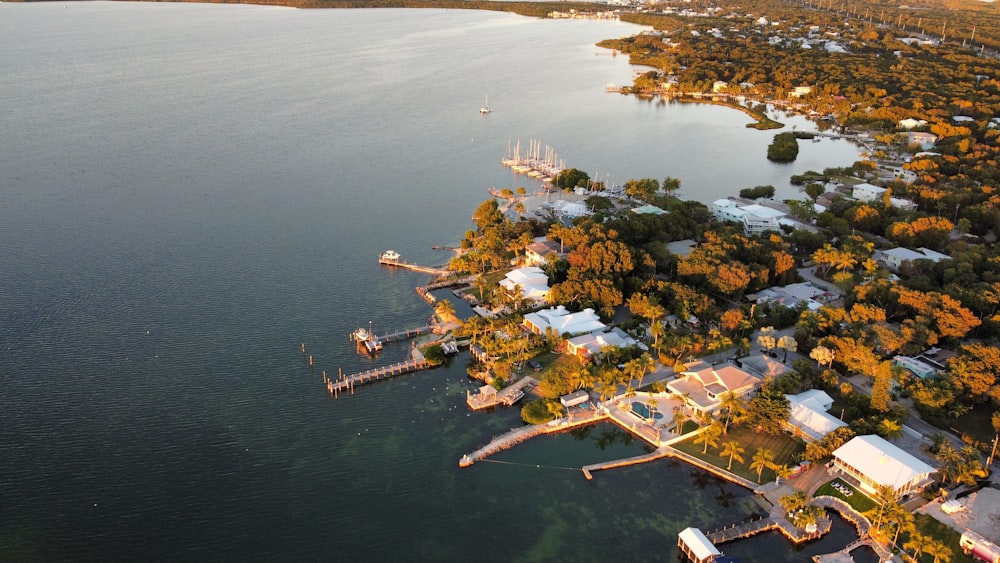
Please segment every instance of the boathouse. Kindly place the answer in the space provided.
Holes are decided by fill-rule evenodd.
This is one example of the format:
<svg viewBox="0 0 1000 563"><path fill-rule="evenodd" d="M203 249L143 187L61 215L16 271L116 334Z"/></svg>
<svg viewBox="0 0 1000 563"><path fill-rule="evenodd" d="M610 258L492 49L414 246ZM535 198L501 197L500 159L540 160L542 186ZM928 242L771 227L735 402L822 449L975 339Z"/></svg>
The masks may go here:
<svg viewBox="0 0 1000 563"><path fill-rule="evenodd" d="M569 394L560 397L560 402L566 409L586 403L589 399L589 393L586 391L581 389Z"/></svg>
<svg viewBox="0 0 1000 563"><path fill-rule="evenodd" d="M678 546L683 554L695 563L709 563L715 561L721 553L699 528L688 527L678 534Z"/></svg>

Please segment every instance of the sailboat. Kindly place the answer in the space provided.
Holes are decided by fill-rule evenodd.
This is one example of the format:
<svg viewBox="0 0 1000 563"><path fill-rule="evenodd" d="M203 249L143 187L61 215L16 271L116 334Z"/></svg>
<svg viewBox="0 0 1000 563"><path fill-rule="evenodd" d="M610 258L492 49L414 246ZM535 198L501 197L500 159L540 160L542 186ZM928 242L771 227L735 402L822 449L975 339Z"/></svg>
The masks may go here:
<svg viewBox="0 0 1000 563"><path fill-rule="evenodd" d="M484 105L479 109L480 113L484 115L492 112L492 109L489 104L488 100L488 96L487 95L485 101Z"/></svg>

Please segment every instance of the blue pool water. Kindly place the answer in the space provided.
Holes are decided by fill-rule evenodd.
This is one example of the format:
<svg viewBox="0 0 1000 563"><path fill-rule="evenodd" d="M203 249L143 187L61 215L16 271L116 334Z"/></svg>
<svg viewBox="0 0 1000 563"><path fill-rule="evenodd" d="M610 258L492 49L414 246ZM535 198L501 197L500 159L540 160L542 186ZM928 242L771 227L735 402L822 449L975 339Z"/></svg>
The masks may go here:
<svg viewBox="0 0 1000 563"><path fill-rule="evenodd" d="M648 406L640 402L632 402L632 411L638 415L643 418L649 418L649 411ZM663 418L663 414L659 412L653 412L653 418L658 420Z"/></svg>

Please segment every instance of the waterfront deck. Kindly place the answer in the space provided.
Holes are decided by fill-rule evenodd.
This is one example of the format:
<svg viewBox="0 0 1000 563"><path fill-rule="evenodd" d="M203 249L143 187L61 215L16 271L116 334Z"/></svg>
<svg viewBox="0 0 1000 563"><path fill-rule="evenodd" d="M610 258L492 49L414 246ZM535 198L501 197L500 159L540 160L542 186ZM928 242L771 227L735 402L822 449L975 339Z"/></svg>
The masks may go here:
<svg viewBox="0 0 1000 563"><path fill-rule="evenodd" d="M767 516L762 516L756 519L730 526L712 532L706 535L713 544L717 546L723 543L749 537L766 531L777 530L792 542L797 544L819 538L829 532L832 526L832 522L829 517L823 516L818 519L816 530L809 532L792 524L785 516L784 509L779 505L775 505Z"/></svg>
<svg viewBox="0 0 1000 563"><path fill-rule="evenodd" d="M525 389L534 385L537 385L537 381L530 377L525 377L515 383L503 389L498 392L487 394L480 393L476 394L467 393L467 404L471 410L480 410L498 406L512 406L524 397Z"/></svg>

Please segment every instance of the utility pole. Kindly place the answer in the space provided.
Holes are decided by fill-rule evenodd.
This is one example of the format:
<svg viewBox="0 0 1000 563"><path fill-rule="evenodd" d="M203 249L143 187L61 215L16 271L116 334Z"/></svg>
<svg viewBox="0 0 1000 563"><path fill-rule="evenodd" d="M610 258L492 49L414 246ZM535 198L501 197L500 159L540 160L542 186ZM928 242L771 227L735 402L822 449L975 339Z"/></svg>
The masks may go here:
<svg viewBox="0 0 1000 563"><path fill-rule="evenodd" d="M986 467L988 472L992 464L997 448L998 438L1000 438L1000 434L995 434L995 437L991 453L987 461Z"/></svg>

